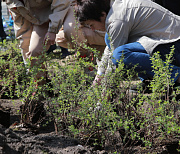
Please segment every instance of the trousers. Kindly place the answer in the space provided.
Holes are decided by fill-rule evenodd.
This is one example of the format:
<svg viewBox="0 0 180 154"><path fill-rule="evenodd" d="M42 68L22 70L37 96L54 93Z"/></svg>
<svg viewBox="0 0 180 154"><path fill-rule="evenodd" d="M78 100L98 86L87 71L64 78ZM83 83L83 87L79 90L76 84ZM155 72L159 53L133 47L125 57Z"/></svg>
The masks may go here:
<svg viewBox="0 0 180 154"><path fill-rule="evenodd" d="M50 46L48 45L44 46L43 43L44 38L48 30L49 23L48 22L41 25L34 25L24 18L22 18L23 22L20 29L15 24L15 30L16 38L20 40L20 47L23 59L25 64L27 64L27 60L28 58L31 62L31 67L39 65L41 68L45 70L45 66L43 63L43 52L45 53L49 48ZM42 77L46 77L47 76L46 71L39 71L36 76L37 79L39 79ZM32 58L35 57L37 58ZM42 62L39 61L41 60ZM47 49L44 49L45 48ZM42 58L39 58L40 57Z"/></svg>
<svg viewBox="0 0 180 154"><path fill-rule="evenodd" d="M138 66L134 68L137 73L138 71L138 75L143 82L143 80L152 79L154 75L154 74L152 66L151 56L148 54L147 53L143 46L138 42L132 42L134 43L130 43L117 47L113 52L112 62L118 67L118 64L121 58L123 57L123 61L126 67L130 69L136 65ZM166 44L160 45L155 48L153 52L159 51L160 53L161 58L164 62L166 59L166 54L170 53L170 46L171 48L173 44L175 48L174 52L172 64L169 64L171 68L172 66L171 75L171 80L172 78L174 82L179 78L180 74L180 41L175 41L177 42ZM109 41L106 34L105 39L105 41L109 48L110 48Z"/></svg>

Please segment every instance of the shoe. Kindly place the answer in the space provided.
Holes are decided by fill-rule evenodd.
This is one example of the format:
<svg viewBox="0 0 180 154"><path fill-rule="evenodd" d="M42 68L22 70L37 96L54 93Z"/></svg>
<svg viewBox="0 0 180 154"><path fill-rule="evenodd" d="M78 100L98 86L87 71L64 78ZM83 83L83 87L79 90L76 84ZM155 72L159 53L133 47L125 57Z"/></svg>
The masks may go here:
<svg viewBox="0 0 180 154"><path fill-rule="evenodd" d="M49 49L47 49L49 50L45 52L48 54L49 54L54 51L57 47L55 43L54 45L51 45Z"/></svg>
<svg viewBox="0 0 180 154"><path fill-rule="evenodd" d="M69 49L61 47L60 46L61 50L61 59L63 59L72 54L67 50Z"/></svg>
<svg viewBox="0 0 180 154"><path fill-rule="evenodd" d="M151 94L149 93L153 93L152 92L150 85L150 81L148 80L144 80L139 84L135 85L130 88L130 92L135 92L136 93L140 92L145 94L146 93Z"/></svg>

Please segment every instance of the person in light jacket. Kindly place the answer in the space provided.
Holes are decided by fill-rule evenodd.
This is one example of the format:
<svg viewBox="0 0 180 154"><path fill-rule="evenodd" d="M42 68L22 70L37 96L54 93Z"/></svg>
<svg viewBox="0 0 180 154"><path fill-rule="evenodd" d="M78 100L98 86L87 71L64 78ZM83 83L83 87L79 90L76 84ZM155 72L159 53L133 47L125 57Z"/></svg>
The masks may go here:
<svg viewBox="0 0 180 154"><path fill-rule="evenodd" d="M65 48L70 48L74 49L78 45L79 50L82 57L88 56L90 53L90 51L88 49L84 48L83 43L92 48L96 48L99 51L101 56L106 46L104 38L105 36L105 31L92 31L91 28L86 25L82 25L79 23L78 22L76 18L75 20L75 16L74 7L76 6L76 2L75 0L71 0L71 4L68 11L66 16L64 20L63 27L59 32L56 37L56 41L57 45L61 46ZM76 44L74 43L73 38L75 38L76 42ZM107 0L108 3L110 3L110 0Z"/></svg>
<svg viewBox="0 0 180 154"><path fill-rule="evenodd" d="M163 61L167 60L165 55L170 52L170 47L174 46L175 48L172 65L171 77L175 83L180 83L180 16L176 15L163 7L155 3L150 0L116 0L111 7L102 1L96 0L78 0L76 11L77 17L81 24L85 24L89 25L92 29L101 30L106 30L107 34L106 33L105 40L107 45L104 52L101 62L99 64L97 75L94 80L93 84L101 84L101 75L107 71L107 66L112 65L118 66L119 61L123 54L123 61L126 67L130 68L138 64L136 71L140 74L138 74L142 81L146 84L145 81L153 79L154 73L152 70L152 62L150 59L155 52L159 51ZM112 41L110 42L108 38Z"/></svg>
<svg viewBox="0 0 180 154"><path fill-rule="evenodd" d="M63 26L63 21L68 11L70 3L69 0L6 0L6 3L9 10L13 18L14 22L14 26L15 34L16 38L20 40L20 46L23 57L24 63L27 64L27 60L28 58L31 62L31 67L33 67L38 65L43 69L37 73L35 81L36 80L38 80L42 78L44 79L37 83L39 85L45 84L46 82L47 74L45 66L43 63L44 62L44 58L43 54L49 49L50 45L56 44L55 43L56 34L60 31L58 30ZM44 48L45 45L45 50Z"/></svg>
<svg viewBox="0 0 180 154"><path fill-rule="evenodd" d="M24 0L6 0L6 3L9 9L14 21L14 26L16 38L20 40L20 46L23 57L24 63L27 64L27 59L31 59L31 65L35 66L40 65L35 63L39 62L44 70L37 74L37 79L39 79L43 76L45 80L47 75L45 66L35 58L31 57L38 57L42 56L43 51L49 49L50 45L56 44L65 48L73 48L74 45L72 40L72 36L74 37L78 36L77 44L80 46L83 42L87 45L93 48L95 47L97 50L104 51L105 45L104 37L106 32L96 32L92 31L89 27L83 27L77 22L78 28L76 32L76 22L73 11L74 10L73 6L76 4L75 0L44 0L46 1L40 0L30 0L32 1ZM80 53L82 56L87 55L90 53L88 49L86 49L81 46L80 49ZM43 84L47 82L44 80L37 84ZM43 49L45 43L46 45L46 49Z"/></svg>

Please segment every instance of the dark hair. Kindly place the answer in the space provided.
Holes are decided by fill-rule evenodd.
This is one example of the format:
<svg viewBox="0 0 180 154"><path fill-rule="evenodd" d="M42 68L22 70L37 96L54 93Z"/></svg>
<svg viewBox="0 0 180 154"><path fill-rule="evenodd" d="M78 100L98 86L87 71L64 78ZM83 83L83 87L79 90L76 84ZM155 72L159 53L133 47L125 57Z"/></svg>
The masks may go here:
<svg viewBox="0 0 180 154"><path fill-rule="evenodd" d="M93 20L100 21L100 17L103 16L102 12L105 12L107 15L110 9L110 0L77 0L77 6L75 7L76 13L76 15L79 21L82 23L85 21L89 20Z"/></svg>

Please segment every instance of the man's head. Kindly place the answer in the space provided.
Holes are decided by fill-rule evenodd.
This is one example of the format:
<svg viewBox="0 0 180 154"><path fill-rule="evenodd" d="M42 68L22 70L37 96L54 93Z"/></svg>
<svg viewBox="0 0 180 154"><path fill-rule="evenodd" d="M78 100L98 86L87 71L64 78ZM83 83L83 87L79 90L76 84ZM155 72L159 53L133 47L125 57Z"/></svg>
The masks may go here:
<svg viewBox="0 0 180 154"><path fill-rule="evenodd" d="M76 15L81 24L85 24L89 25L92 29L93 30L105 30L105 19L110 9L110 0L77 0Z"/></svg>

